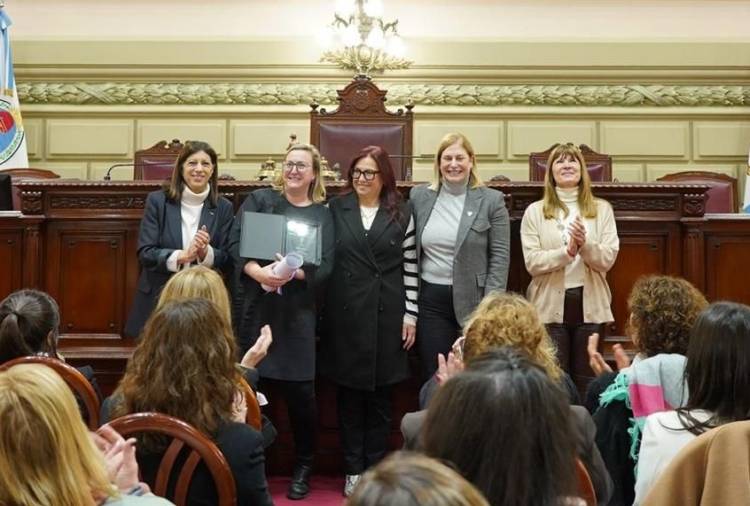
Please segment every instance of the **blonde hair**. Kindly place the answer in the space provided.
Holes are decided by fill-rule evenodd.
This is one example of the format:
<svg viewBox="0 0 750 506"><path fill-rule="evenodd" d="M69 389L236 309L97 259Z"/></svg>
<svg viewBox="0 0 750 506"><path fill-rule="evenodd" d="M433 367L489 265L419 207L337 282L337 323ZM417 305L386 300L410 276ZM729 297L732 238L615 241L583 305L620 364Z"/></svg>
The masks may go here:
<svg viewBox="0 0 750 506"><path fill-rule="evenodd" d="M464 346L464 356L467 362L494 347L510 346L526 354L531 361L542 367L552 380L559 381L562 376L562 371L557 361L555 347L539 317L536 308L520 295L495 291L485 296L470 317L464 328L465 341Z"/></svg>
<svg viewBox="0 0 750 506"><path fill-rule="evenodd" d="M476 188L484 185L478 173L476 158L474 149L467 137L461 133L448 133L440 141L434 163L434 172L432 181L430 187L437 191L441 185L441 178L440 163L443 152L449 147L455 144L461 145L466 151L469 156L471 163L468 186L470 188Z"/></svg>
<svg viewBox="0 0 750 506"><path fill-rule="evenodd" d="M316 147L310 144L297 143L290 146L287 151L284 158L285 162L288 155L294 151L304 151L310 153L312 158L314 175L314 179L308 190L308 196L313 203L320 203L325 201L326 197L326 191L321 172L321 157L320 153ZM274 181L273 188L283 193L284 191L284 186L283 169L281 173Z"/></svg>
<svg viewBox="0 0 750 506"><path fill-rule="evenodd" d="M570 210L558 196L552 170L554 162L560 159L569 158L579 163L581 176L578 186L578 205L582 218L595 218L597 214L597 205L591 189L591 182L584 157L579 148L572 143L556 144L548 157L544 183L543 206L543 212L545 219L554 219L558 210L562 210L566 218Z"/></svg>
<svg viewBox="0 0 750 506"><path fill-rule="evenodd" d="M103 498L117 494L109 481L102 456L94 445L82 420L74 397L70 389L58 374L46 366L37 364L23 364L15 366L0 374L0 504L19 506L50 504L69 506L94 505Z"/></svg>
<svg viewBox="0 0 750 506"><path fill-rule="evenodd" d="M172 276L165 285L159 297L156 308L159 308L169 301L178 299L201 298L206 299L214 303L222 316L224 316L231 325L231 307L226 287L220 275L213 270L204 266L197 266L184 269Z"/></svg>
<svg viewBox="0 0 750 506"><path fill-rule="evenodd" d="M400 506L488 506L488 502L474 486L457 472L437 460L418 454L406 452L396 452L365 473L353 493L346 502L346 506L388 506L396 504Z"/></svg>

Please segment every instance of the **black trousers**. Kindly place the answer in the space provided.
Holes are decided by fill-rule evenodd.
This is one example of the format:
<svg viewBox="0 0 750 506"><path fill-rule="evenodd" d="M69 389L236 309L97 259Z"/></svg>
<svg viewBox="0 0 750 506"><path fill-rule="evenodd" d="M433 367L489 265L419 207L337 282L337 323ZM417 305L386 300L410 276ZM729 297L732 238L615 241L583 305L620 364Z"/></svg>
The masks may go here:
<svg viewBox="0 0 750 506"><path fill-rule="evenodd" d="M317 421L317 410L314 381L289 381L261 378L259 390L269 390L281 393L287 406L287 410L290 424L292 430L295 448L296 465L305 465L312 466L314 456Z"/></svg>
<svg viewBox="0 0 750 506"><path fill-rule="evenodd" d="M422 369L422 380L426 381L434 374L437 368L437 356L439 352L445 355L450 351L452 345L461 334L462 328L456 319L453 304L452 286L434 284L421 280L418 303L419 309L419 317L417 323L417 330L416 341Z"/></svg>
<svg viewBox="0 0 750 506"><path fill-rule="evenodd" d="M557 357L562 368L569 373L579 391L583 393L590 381L594 378L594 374L589 365L587 347L589 335L593 333L603 334L604 324L585 323L583 313L583 286L566 290L564 306L563 323L551 323L546 325L549 334L557 346Z"/></svg>
<svg viewBox="0 0 750 506"><path fill-rule="evenodd" d="M337 398L339 427L344 454L344 466L345 474L352 475L362 474L366 469L378 463L383 457L387 451L391 424L391 408L392 386L381 386L372 391L367 391L338 386Z"/></svg>

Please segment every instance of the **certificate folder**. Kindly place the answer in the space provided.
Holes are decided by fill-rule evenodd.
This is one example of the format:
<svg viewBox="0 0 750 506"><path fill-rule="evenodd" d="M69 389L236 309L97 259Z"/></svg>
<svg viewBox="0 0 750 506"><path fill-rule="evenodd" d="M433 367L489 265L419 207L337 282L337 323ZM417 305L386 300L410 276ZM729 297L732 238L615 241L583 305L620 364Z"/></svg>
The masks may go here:
<svg viewBox="0 0 750 506"><path fill-rule="evenodd" d="M281 215L263 213L245 212L242 218L240 245L240 257L266 260L276 260L276 253L286 254L293 252L299 253L303 258L305 265L319 265L321 258L321 244L320 225L302 220Z"/></svg>

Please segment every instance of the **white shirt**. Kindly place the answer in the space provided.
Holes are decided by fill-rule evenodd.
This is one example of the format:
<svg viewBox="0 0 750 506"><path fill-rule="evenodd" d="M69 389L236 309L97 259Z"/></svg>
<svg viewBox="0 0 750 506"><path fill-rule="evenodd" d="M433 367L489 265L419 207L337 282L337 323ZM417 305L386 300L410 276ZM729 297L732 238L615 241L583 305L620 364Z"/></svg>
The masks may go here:
<svg viewBox="0 0 750 506"><path fill-rule="evenodd" d="M189 187L185 186L182 193L181 202L181 217L182 249L187 251L193 238L197 232L203 207L210 191L210 187L207 187L205 191L198 194L191 191ZM176 272L188 264L177 265L177 260L181 250L176 250L167 258L167 269L173 272ZM199 264L209 267L213 266L214 258L214 254L212 246L208 245L205 258Z"/></svg>

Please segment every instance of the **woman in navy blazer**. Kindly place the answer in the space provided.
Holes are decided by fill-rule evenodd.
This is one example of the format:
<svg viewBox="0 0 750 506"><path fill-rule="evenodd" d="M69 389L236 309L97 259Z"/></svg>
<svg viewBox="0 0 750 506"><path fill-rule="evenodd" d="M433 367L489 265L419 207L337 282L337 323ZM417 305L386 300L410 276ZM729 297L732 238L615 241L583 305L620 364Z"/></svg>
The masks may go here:
<svg viewBox="0 0 750 506"><path fill-rule="evenodd" d="M140 228L138 246L138 255L141 271L133 304L124 331L125 336L137 337L154 308L160 292L172 274L183 268L198 264L226 272L231 268L231 258L228 252L227 244L233 220L233 205L218 193L218 163L216 151L208 144L200 141L188 141L177 158L171 178L164 188L148 195Z"/></svg>

